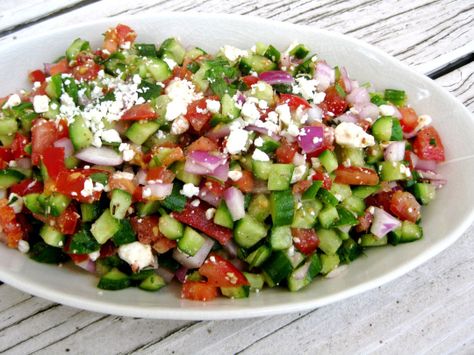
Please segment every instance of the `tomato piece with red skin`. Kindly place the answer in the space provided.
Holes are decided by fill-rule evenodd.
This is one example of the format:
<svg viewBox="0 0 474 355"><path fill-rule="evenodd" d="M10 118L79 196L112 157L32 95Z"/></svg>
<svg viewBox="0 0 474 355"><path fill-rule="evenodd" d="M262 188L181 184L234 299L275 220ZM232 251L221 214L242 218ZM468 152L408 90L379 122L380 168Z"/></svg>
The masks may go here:
<svg viewBox="0 0 474 355"><path fill-rule="evenodd" d="M60 216L56 218L56 225L58 229L61 233L69 235L75 233L77 229L80 216L77 211L73 204L70 204L66 209Z"/></svg>
<svg viewBox="0 0 474 355"><path fill-rule="evenodd" d="M155 251L159 254L163 254L171 250L177 246L177 242L175 240L171 240L160 234L160 238L154 242L152 246Z"/></svg>
<svg viewBox="0 0 474 355"><path fill-rule="evenodd" d="M16 215L12 207L8 206L8 200L4 199L0 199L0 226L6 236L7 240L7 245L11 248L15 248L18 246L18 242L24 237L24 232L20 224L17 220Z"/></svg>
<svg viewBox="0 0 474 355"><path fill-rule="evenodd" d="M59 173L66 170L65 162L64 161L65 157L64 148L62 147L56 147L52 146L54 147L49 147L45 149L44 153L42 155L42 160L48 172L49 177L55 180L58 177Z"/></svg>
<svg viewBox="0 0 474 355"><path fill-rule="evenodd" d="M293 242L296 248L302 253L306 255L309 255L315 252L315 250L319 247L320 241L314 229L295 228L291 228L292 238L293 236Z"/></svg>
<svg viewBox="0 0 474 355"><path fill-rule="evenodd" d="M52 76L58 74L64 73L68 73L72 70L71 69L66 59L62 59L56 63L50 65L49 71L49 75Z"/></svg>
<svg viewBox="0 0 474 355"><path fill-rule="evenodd" d="M79 264L83 262L84 262L89 259L89 255L87 254L75 254L69 253L68 255L75 264Z"/></svg>
<svg viewBox="0 0 474 355"><path fill-rule="evenodd" d="M334 149L334 142L335 138L334 133L334 129L331 127L329 127L322 123L316 122L315 122L310 125L312 126L319 127L323 127L323 140L321 146L319 147L314 151L306 154L307 158L307 161L311 162L311 158L316 157L318 157L323 151L328 150L333 151Z"/></svg>
<svg viewBox="0 0 474 355"><path fill-rule="evenodd" d="M312 180L315 181L320 180L318 181L322 181L322 185L321 187L327 190L330 190L332 186L332 182L331 178L328 173L324 172L320 170L316 170L312 176Z"/></svg>
<svg viewBox="0 0 474 355"><path fill-rule="evenodd" d="M121 120L130 121L156 119L157 116L155 112L150 103L144 103L142 104L134 105L122 115Z"/></svg>
<svg viewBox="0 0 474 355"><path fill-rule="evenodd" d="M146 200L143 197L143 186L136 186L135 190L133 192L132 197L132 201L135 202L142 202Z"/></svg>
<svg viewBox="0 0 474 355"><path fill-rule="evenodd" d="M37 69L30 72L28 76L29 80L31 83L38 82L43 83L46 79L46 77L45 73L41 70Z"/></svg>
<svg viewBox="0 0 474 355"><path fill-rule="evenodd" d="M114 244L112 240L108 240L107 242L102 245L101 244L100 253L100 257L103 258L115 255L117 252L117 248L115 244Z"/></svg>
<svg viewBox="0 0 474 355"><path fill-rule="evenodd" d="M292 163L293 159L299 148L297 141L289 143L286 139L282 139L281 145L277 148L275 152L277 160L279 163L283 163L287 164Z"/></svg>
<svg viewBox="0 0 474 355"><path fill-rule="evenodd" d="M193 142L187 147L187 151L188 153L194 151L214 151L218 150L218 147L216 143L210 139L206 137L202 136Z"/></svg>
<svg viewBox="0 0 474 355"><path fill-rule="evenodd" d="M185 281L182 286L181 294L181 298L198 301L209 301L215 299L218 295L218 288L206 282L200 281Z"/></svg>
<svg viewBox="0 0 474 355"><path fill-rule="evenodd" d="M368 232L373 220L373 214L369 212L368 208L361 217L360 215L357 219L359 223L355 226L355 230L359 233L366 232Z"/></svg>
<svg viewBox="0 0 474 355"><path fill-rule="evenodd" d="M442 143L441 139L437 131L433 126L429 126L419 131L413 142L413 150L416 155L421 159L428 160L434 160L440 162L445 161L445 154L444 147Z"/></svg>
<svg viewBox="0 0 474 355"><path fill-rule="evenodd" d="M304 98L294 95L290 94L286 94L282 93L281 95L280 93L280 104L287 104L289 107L291 111L293 111L297 110L300 106L304 108L305 109L312 107L311 106Z"/></svg>
<svg viewBox="0 0 474 355"><path fill-rule="evenodd" d="M131 45L135 40L137 36L136 32L128 26L122 24L118 24L115 28L111 28L106 31L104 41L103 48L108 51L109 54L116 52L120 46L127 42Z"/></svg>
<svg viewBox="0 0 474 355"><path fill-rule="evenodd" d="M85 181L89 178L90 175L98 171L91 169L76 169L72 170L66 170L59 172L59 173L56 179L56 188L57 192L64 194L80 202L91 203L100 199L101 195L101 191L93 191L92 195L88 196L84 196L80 193L83 190Z"/></svg>
<svg viewBox="0 0 474 355"><path fill-rule="evenodd" d="M211 100L215 98L212 97L208 97L195 101L188 105L187 110L185 117L195 132L199 133L203 128L207 126L212 116L211 112L207 110L207 106L206 101L207 99Z"/></svg>
<svg viewBox="0 0 474 355"><path fill-rule="evenodd" d="M155 215L149 216L141 217L135 216L130 219L130 221L132 228L135 232L139 241L144 244L152 244L156 242L162 235L160 234L158 225L159 221L159 217Z"/></svg>
<svg viewBox="0 0 474 355"><path fill-rule="evenodd" d="M207 194L212 194L212 195L217 197L218 198L222 198L224 194L224 192L227 187L227 185L219 181L209 178L200 186L201 192L205 192Z"/></svg>
<svg viewBox="0 0 474 355"><path fill-rule="evenodd" d="M365 199L365 202L367 206L372 206L376 207L381 208L387 212L390 212L390 206L392 197L394 193L394 191L382 191L370 196Z"/></svg>
<svg viewBox="0 0 474 355"><path fill-rule="evenodd" d="M356 167L352 166L348 167L343 166L339 166L335 171L335 182L338 183L350 185L364 185L373 186L379 184L379 178L377 172L371 169L360 167Z"/></svg>
<svg viewBox="0 0 474 355"><path fill-rule="evenodd" d="M57 139L57 127L53 121L38 120L33 126L31 131L32 137L32 161L33 165L39 165L41 158L47 148L53 146L53 144Z"/></svg>
<svg viewBox="0 0 474 355"><path fill-rule="evenodd" d="M43 192L44 187L43 183L37 180L30 178L29 179L25 179L18 183L10 187L10 192L16 194L20 196L24 196L28 194L35 193L39 193Z"/></svg>
<svg viewBox="0 0 474 355"><path fill-rule="evenodd" d="M31 156L25 151L25 147L30 143L28 137L21 134L17 132L13 141L11 145L11 150L14 159Z"/></svg>
<svg viewBox="0 0 474 355"><path fill-rule="evenodd" d="M396 191L392 196L390 203L390 211L397 217L402 220L407 220L414 223L421 217L421 207L417 200L411 193L404 191Z"/></svg>
<svg viewBox="0 0 474 355"><path fill-rule="evenodd" d="M204 202L202 200L199 206L193 206L188 202L182 212L172 212L171 216L179 221L192 227L204 233L210 237L218 241L221 245L225 245L233 236L233 232L231 229L223 227L214 223L213 221L206 218L206 212L211 206Z"/></svg>
<svg viewBox="0 0 474 355"><path fill-rule="evenodd" d="M4 147L0 147L0 162L2 163L7 163L14 159L14 157L11 149L9 148ZM4 168L4 166L0 167L3 168ZM6 165L8 164L4 164Z"/></svg>
<svg viewBox="0 0 474 355"><path fill-rule="evenodd" d="M401 107L398 109L401 114L400 124L404 133L405 131L406 133L411 132L417 127L418 123L418 116L414 109L413 108L405 107Z"/></svg>
<svg viewBox="0 0 474 355"><path fill-rule="evenodd" d="M248 286L249 282L241 272L229 261L214 253L211 253L199 269L199 273L203 276L207 278L207 282L212 285L218 287Z"/></svg>
<svg viewBox="0 0 474 355"><path fill-rule="evenodd" d="M253 175L250 171L244 170L243 169L241 178L236 181L233 182L233 185L237 187L240 190L245 193L249 193L253 190L254 186L254 179Z"/></svg>
<svg viewBox="0 0 474 355"><path fill-rule="evenodd" d="M312 181L308 180L301 180L297 182L292 186L292 190L293 194L301 194L305 192L312 184Z"/></svg>
<svg viewBox="0 0 474 355"><path fill-rule="evenodd" d="M259 80L259 78L255 76L251 75L249 75L241 77L241 81L249 88L253 85L257 83Z"/></svg>
<svg viewBox="0 0 474 355"><path fill-rule="evenodd" d="M331 120L332 118L340 115L345 112L348 108L348 104L346 100L342 97L339 94L334 86L332 86L326 90L326 94L325 98L323 102L318 105L323 110L324 118L327 121Z"/></svg>
<svg viewBox="0 0 474 355"><path fill-rule="evenodd" d="M184 66L175 66L172 71L172 78L177 78L181 79L190 80L192 79L193 73L189 70L183 65Z"/></svg>
<svg viewBox="0 0 474 355"><path fill-rule="evenodd" d="M137 187L134 181L134 180L121 177L119 175L111 174L108 179L108 183L110 190L111 191L115 189L120 189L125 191L132 195L133 195Z"/></svg>
<svg viewBox="0 0 474 355"><path fill-rule="evenodd" d="M172 171L165 168L166 167L159 166L161 167L156 167L150 168L147 172L147 181L155 181L161 183L172 183L175 177L175 175Z"/></svg>

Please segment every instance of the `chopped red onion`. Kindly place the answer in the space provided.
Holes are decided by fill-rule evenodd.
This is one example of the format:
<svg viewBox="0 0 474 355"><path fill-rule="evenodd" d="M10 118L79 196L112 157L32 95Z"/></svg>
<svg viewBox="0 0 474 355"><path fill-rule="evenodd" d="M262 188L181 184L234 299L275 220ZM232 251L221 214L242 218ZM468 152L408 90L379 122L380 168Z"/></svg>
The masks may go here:
<svg viewBox="0 0 474 355"><path fill-rule="evenodd" d="M336 117L336 120L339 122L344 122L357 123L359 119L358 118L357 116L350 112L348 112Z"/></svg>
<svg viewBox="0 0 474 355"><path fill-rule="evenodd" d="M208 176L213 177L223 182L227 181L228 177L229 169L229 163L227 162L219 166Z"/></svg>
<svg viewBox="0 0 474 355"><path fill-rule="evenodd" d="M201 151L197 150L189 153L188 158L191 162L195 163L205 168L210 172L213 172L218 166L223 164L226 162L227 158L223 156L219 155L213 155L206 151Z"/></svg>
<svg viewBox="0 0 474 355"><path fill-rule="evenodd" d="M321 61L317 63L315 72L314 77L319 83L317 86L318 91L326 91L329 87L329 86L335 82L335 73L334 69L330 67L327 63Z"/></svg>
<svg viewBox="0 0 474 355"><path fill-rule="evenodd" d="M236 103L239 105L243 105L245 103L246 99L246 97L241 93L240 92L237 96Z"/></svg>
<svg viewBox="0 0 474 355"><path fill-rule="evenodd" d="M212 192L204 183L200 189L199 196L199 198L204 201L215 207L217 207L220 201L221 201L221 197Z"/></svg>
<svg viewBox="0 0 474 355"><path fill-rule="evenodd" d="M49 63L44 63L43 66L44 66L44 70L45 74L49 76L50 74L51 67L55 64Z"/></svg>
<svg viewBox="0 0 474 355"><path fill-rule="evenodd" d="M340 69L341 77L343 81L345 88L346 92L349 93L352 91L352 85L351 81L348 76L347 69L346 71L345 67L341 67Z"/></svg>
<svg viewBox="0 0 474 355"><path fill-rule="evenodd" d="M393 106L394 112L393 116L399 119L403 118L402 117L401 113L400 112L396 106Z"/></svg>
<svg viewBox="0 0 474 355"><path fill-rule="evenodd" d="M93 164L105 166L113 166L122 165L123 161L122 157L114 150L110 148L104 147L96 148L98 147L89 147L82 150L75 154L77 158L86 162Z"/></svg>
<svg viewBox="0 0 474 355"><path fill-rule="evenodd" d="M207 257L212 248L214 244L213 240L205 236L205 241L202 246L194 256L190 256L185 253L181 252L178 248L174 249L172 256L177 261L185 268L190 269L199 268L203 263ZM178 276L177 272L176 274L177 278Z"/></svg>
<svg viewBox="0 0 474 355"><path fill-rule="evenodd" d="M323 127L319 126L308 126L302 128L302 132L300 134L297 139L300 146L304 152L309 153L313 152L322 146L324 138L324 131Z"/></svg>
<svg viewBox="0 0 474 355"><path fill-rule="evenodd" d="M212 139L217 139L225 137L229 135L230 133L230 129L229 125L218 125L206 133L206 136Z"/></svg>
<svg viewBox="0 0 474 355"><path fill-rule="evenodd" d="M359 113L360 118L365 119L369 118L374 121L378 118L379 114L379 110L378 106L370 102L366 102L368 103L355 105L354 107Z"/></svg>
<svg viewBox="0 0 474 355"><path fill-rule="evenodd" d="M405 153L405 142L403 141L397 141L391 143L385 148L384 153L384 159L387 161L396 162L401 161L404 159Z"/></svg>
<svg viewBox="0 0 474 355"><path fill-rule="evenodd" d="M304 165L306 162L305 156L299 153L295 153L292 163L296 166Z"/></svg>
<svg viewBox="0 0 474 355"><path fill-rule="evenodd" d="M159 275L163 278L166 283L170 283L174 277L175 275L172 271L164 267L160 266L159 268L155 270L155 273Z"/></svg>
<svg viewBox="0 0 474 355"><path fill-rule="evenodd" d="M418 156L412 152L410 152L410 158L415 169L426 171L436 171L437 169L437 162L433 160L426 160L418 158Z"/></svg>
<svg viewBox="0 0 474 355"><path fill-rule="evenodd" d="M16 160L16 163L17 167L24 169L31 169L32 167L32 163L30 158L24 157L26 158L21 158Z"/></svg>
<svg viewBox="0 0 474 355"><path fill-rule="evenodd" d="M311 260L308 260L307 262L297 269L295 273L294 274L294 278L297 280L303 280L306 276L308 272L308 270L311 265Z"/></svg>
<svg viewBox="0 0 474 355"><path fill-rule="evenodd" d="M420 176L421 178L429 180L444 180L443 176L433 171L425 170L416 170L416 171Z"/></svg>
<svg viewBox="0 0 474 355"><path fill-rule="evenodd" d="M325 276L325 278L331 279L334 278L341 276L343 273L347 272L348 268L348 265L339 265Z"/></svg>
<svg viewBox="0 0 474 355"><path fill-rule="evenodd" d="M233 221L237 221L245 216L244 199L244 195L240 190L235 187L230 187L224 191L224 198L226 202L227 206L232 217Z"/></svg>
<svg viewBox="0 0 474 355"><path fill-rule="evenodd" d="M189 159L186 159L185 165L184 167L184 171L188 173L200 175L205 175L212 172L208 169L196 163Z"/></svg>
<svg viewBox="0 0 474 355"><path fill-rule="evenodd" d="M96 271L96 263L89 258L85 260L74 264L81 268L91 273L95 273Z"/></svg>
<svg viewBox="0 0 474 355"><path fill-rule="evenodd" d="M264 72L259 74L259 79L264 81L271 85L278 84L291 84L295 81L294 80L293 76L289 73L285 71L280 70L276 70L274 71L270 71Z"/></svg>
<svg viewBox="0 0 474 355"><path fill-rule="evenodd" d="M177 279L180 283L184 283L188 270L188 268L184 266L181 266L175 273L175 275ZM175 250L177 250L176 248Z"/></svg>
<svg viewBox="0 0 474 355"><path fill-rule="evenodd" d="M147 173L144 169L140 169L137 173L135 177L135 180L138 185L146 185L147 183Z"/></svg>
<svg viewBox="0 0 474 355"><path fill-rule="evenodd" d="M71 156L74 152L74 149L72 143L70 139L65 137L58 140L53 143L54 147L60 147L64 148L65 159Z"/></svg>
<svg viewBox="0 0 474 355"><path fill-rule="evenodd" d="M362 87L358 87L360 88L354 88L349 95L346 96L346 99L350 104L355 105L361 105L366 104L370 102L370 97L366 88Z"/></svg>
<svg viewBox="0 0 474 355"><path fill-rule="evenodd" d="M248 131L252 131L266 135L269 135L269 133L268 129L254 125L249 125L244 128L244 129Z"/></svg>
<svg viewBox="0 0 474 355"><path fill-rule="evenodd" d="M401 226L401 222L397 219L388 213L378 207L374 207L374 216L371 228L370 230L373 235L379 239L383 237L390 232Z"/></svg>
<svg viewBox="0 0 474 355"><path fill-rule="evenodd" d="M312 106L307 112L309 121L310 123L313 122L322 122L323 112L320 107L315 106Z"/></svg>
<svg viewBox="0 0 474 355"><path fill-rule="evenodd" d="M236 244L232 241L234 240L230 240L225 244L224 243L223 247L227 252L231 258L235 258L237 255L238 248Z"/></svg>
<svg viewBox="0 0 474 355"><path fill-rule="evenodd" d="M170 195L171 195L173 187L172 183L165 184L161 183L157 183L153 184L148 184L144 186L143 191L144 196L142 196L146 198L150 197L161 200L165 198ZM149 190L149 195L145 196L147 190L148 192Z"/></svg>

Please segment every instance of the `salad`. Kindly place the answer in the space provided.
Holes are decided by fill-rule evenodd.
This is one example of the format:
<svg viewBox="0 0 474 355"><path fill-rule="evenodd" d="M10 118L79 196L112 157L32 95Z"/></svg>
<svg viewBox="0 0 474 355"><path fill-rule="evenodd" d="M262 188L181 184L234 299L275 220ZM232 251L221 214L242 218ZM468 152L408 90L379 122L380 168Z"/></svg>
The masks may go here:
<svg viewBox="0 0 474 355"><path fill-rule="evenodd" d="M332 67L303 44L294 42L284 51L259 42L247 51L225 44L214 56L197 47L185 48L176 37L167 39L160 45L135 42L137 35L130 27L121 24L105 32L103 46L95 51L85 39L75 39L60 59L28 74L32 88L0 98L0 238L8 247L16 248L38 262L57 264L70 262L98 276L98 288L111 291L132 287L156 292L174 279L182 284L182 298L205 301L220 297L243 298L266 287L281 286L295 292L318 280L318 276L335 277L369 248L416 241L422 238L421 205L429 204L446 181L436 172L438 164L446 159L443 145L429 115L419 115L407 103L407 94L397 87L377 91L370 83L360 83L350 78L344 67Z"/></svg>

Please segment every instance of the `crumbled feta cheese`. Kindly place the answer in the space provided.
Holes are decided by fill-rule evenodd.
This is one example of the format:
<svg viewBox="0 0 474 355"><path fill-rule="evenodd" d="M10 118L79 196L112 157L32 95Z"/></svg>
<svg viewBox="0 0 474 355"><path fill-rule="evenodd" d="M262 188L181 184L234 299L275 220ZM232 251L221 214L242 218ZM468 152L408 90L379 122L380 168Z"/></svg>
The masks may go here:
<svg viewBox="0 0 474 355"><path fill-rule="evenodd" d="M386 105L384 104L379 106L379 111L382 116L393 116L395 113L395 109L393 106L389 105Z"/></svg>
<svg viewBox="0 0 474 355"><path fill-rule="evenodd" d="M129 172L121 171L116 171L118 172L114 172L112 176L113 179L120 179L133 180L134 178L134 174Z"/></svg>
<svg viewBox="0 0 474 355"><path fill-rule="evenodd" d="M218 113L220 110L221 105L219 101L215 100L211 100L207 99L206 102L206 106L208 111L212 113Z"/></svg>
<svg viewBox="0 0 474 355"><path fill-rule="evenodd" d="M171 70L175 67L177 66L177 64L173 59L169 58L163 58L163 60L168 66Z"/></svg>
<svg viewBox="0 0 474 355"><path fill-rule="evenodd" d="M33 101L34 111L37 113L43 113L48 111L49 109L49 104L50 100L48 96L44 95L36 95L35 97L34 95Z"/></svg>
<svg viewBox="0 0 474 355"><path fill-rule="evenodd" d="M151 189L148 187L144 187L142 191L142 196L145 200L146 199L151 196Z"/></svg>
<svg viewBox="0 0 474 355"><path fill-rule="evenodd" d="M216 209L214 208L210 208L206 210L205 215L207 220L211 220L213 217L215 213Z"/></svg>
<svg viewBox="0 0 474 355"><path fill-rule="evenodd" d="M24 240L19 240L18 245L18 247L17 247L20 252L24 254L28 253L30 249L30 246L28 242Z"/></svg>
<svg viewBox="0 0 474 355"><path fill-rule="evenodd" d="M15 214L17 214L21 212L23 208L23 198L15 193L10 193L8 200L8 205L14 210Z"/></svg>
<svg viewBox="0 0 474 355"><path fill-rule="evenodd" d="M257 107L257 102L254 101L256 100L247 100L243 105L242 107L241 114L244 119L249 123L253 123L260 118L260 112Z"/></svg>
<svg viewBox="0 0 474 355"><path fill-rule="evenodd" d="M267 101L263 100L259 100L258 103L258 107L263 110L264 110L268 109L268 105Z"/></svg>
<svg viewBox="0 0 474 355"><path fill-rule="evenodd" d="M80 193L83 197L88 197L93 195L94 189L93 181L89 178L87 178L84 182L84 184L83 188Z"/></svg>
<svg viewBox="0 0 474 355"><path fill-rule="evenodd" d="M122 49L123 49L127 50L131 48L131 42L129 41L127 41L125 42L120 45L121 50Z"/></svg>
<svg viewBox="0 0 474 355"><path fill-rule="evenodd" d="M179 135L182 134L188 130L190 126L189 123L189 121L182 116L180 116L174 120L171 126L171 134L175 135Z"/></svg>
<svg viewBox="0 0 474 355"><path fill-rule="evenodd" d="M90 259L93 261L95 261L99 258L100 254L100 250L98 250L88 254Z"/></svg>
<svg viewBox="0 0 474 355"><path fill-rule="evenodd" d="M146 244L143 244L137 241L129 244L121 245L118 250L118 254L120 258L128 263L135 270L139 270L151 265L154 263L154 259L151 246Z"/></svg>
<svg viewBox="0 0 474 355"><path fill-rule="evenodd" d="M257 137L254 141L253 143L256 147L260 147L263 146L264 142L262 138L261 137Z"/></svg>
<svg viewBox="0 0 474 355"><path fill-rule="evenodd" d="M275 108L275 112L278 114L279 120L283 122L284 124L289 125L291 121L291 112L289 107L288 104L282 104L284 105L279 105Z"/></svg>
<svg viewBox="0 0 474 355"><path fill-rule="evenodd" d="M269 161L270 159L268 155L264 152L257 148L252 155L252 159L256 161Z"/></svg>
<svg viewBox="0 0 474 355"><path fill-rule="evenodd" d="M224 55L229 61L233 62L239 59L239 58L248 56L248 52L246 50L242 50L238 48L228 45L224 45L221 49Z"/></svg>
<svg viewBox="0 0 474 355"><path fill-rule="evenodd" d="M2 108L5 109L14 107L20 104L21 103L21 99L19 95L15 94L11 95L10 95L5 103Z"/></svg>
<svg viewBox="0 0 474 355"><path fill-rule="evenodd" d="M192 201L191 204L192 206L197 207L200 205L200 200L198 199L196 199Z"/></svg>
<svg viewBox="0 0 474 355"><path fill-rule="evenodd" d="M236 181L237 181L242 178L242 172L237 170L231 170L228 172L228 176L231 180Z"/></svg>
<svg viewBox="0 0 474 355"><path fill-rule="evenodd" d="M417 126L415 129L417 131L422 129L427 126L428 126L432 123L432 119L431 116L427 115L421 115L418 117L418 121Z"/></svg>
<svg viewBox="0 0 474 355"><path fill-rule="evenodd" d="M119 152L123 153L122 154L122 157L124 161L130 161L134 158L135 154L135 151L131 148L130 144L126 143L121 143L119 146Z"/></svg>
<svg viewBox="0 0 474 355"><path fill-rule="evenodd" d="M297 182L301 180L304 176L307 170L307 169L306 165L300 165L295 167L292 175L291 182L292 184Z"/></svg>
<svg viewBox="0 0 474 355"><path fill-rule="evenodd" d="M187 183L185 184L184 184L182 189L180 190L180 194L181 194L189 198L199 195L199 187L195 186L191 183Z"/></svg>
<svg viewBox="0 0 474 355"><path fill-rule="evenodd" d="M167 105L166 110L165 118L169 121L173 121L178 117L186 114L187 110L187 106L192 102L201 98L202 98L202 93L196 93L194 84L188 80L176 78L170 82L166 88L165 92L171 100Z"/></svg>
<svg viewBox="0 0 474 355"><path fill-rule="evenodd" d="M298 136L300 132L298 126L291 122L290 122L289 126L288 124L287 132L289 135L294 137Z"/></svg>
<svg viewBox="0 0 474 355"><path fill-rule="evenodd" d="M107 129L109 130L102 131L101 137L102 139L103 140L109 143L121 143L122 141L120 136L118 132L114 129Z"/></svg>
<svg viewBox="0 0 474 355"><path fill-rule="evenodd" d="M340 145L356 148L363 148L375 145L375 140L373 136L367 133L359 126L353 123L349 122L342 122L336 127L335 132L335 136L336 142Z"/></svg>
<svg viewBox="0 0 474 355"><path fill-rule="evenodd" d="M231 154L237 154L244 150L246 150L245 149L249 134L249 132L243 129L237 128L239 129L231 129L231 131L228 137L226 147L227 151Z"/></svg>

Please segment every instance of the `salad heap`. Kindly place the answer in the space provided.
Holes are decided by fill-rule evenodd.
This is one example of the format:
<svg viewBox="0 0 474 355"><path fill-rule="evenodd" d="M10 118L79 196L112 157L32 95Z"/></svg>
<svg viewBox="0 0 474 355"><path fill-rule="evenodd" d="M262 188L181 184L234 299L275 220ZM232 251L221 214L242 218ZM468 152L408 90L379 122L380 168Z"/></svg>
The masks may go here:
<svg viewBox="0 0 474 355"><path fill-rule="evenodd" d="M318 275L334 277L367 248L415 241L423 237L420 205L429 204L445 181L436 171L438 163L445 160L443 144L428 115L419 115L408 105L405 92L394 88L378 92L371 85L351 80L343 67L332 67L302 44L294 43L284 52L259 42L248 51L225 45L213 56L198 48L185 49L176 38L168 38L160 45L135 43L136 33L124 24L107 30L102 48L94 51L85 39L74 40L61 59L29 74L33 89L0 99L0 239L39 262L60 264L69 261L99 276L100 289L115 290L135 286L148 291L157 291L175 278L182 284L182 298L205 301L221 295L234 298L249 297L249 291L281 285L294 292L310 284Z"/></svg>

